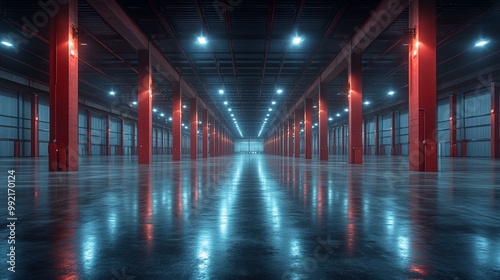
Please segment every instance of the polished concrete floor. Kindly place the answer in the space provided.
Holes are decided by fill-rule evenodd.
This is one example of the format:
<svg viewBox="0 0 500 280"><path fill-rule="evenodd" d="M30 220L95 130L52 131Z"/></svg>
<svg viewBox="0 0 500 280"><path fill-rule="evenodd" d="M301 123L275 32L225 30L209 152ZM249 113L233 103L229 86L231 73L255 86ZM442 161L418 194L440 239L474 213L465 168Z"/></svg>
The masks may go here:
<svg viewBox="0 0 500 280"><path fill-rule="evenodd" d="M237 155L228 157L191 161L173 162L169 156L155 157L152 165L138 166L134 157L99 157L81 158L80 171L67 173L47 173L47 159L0 159L0 167L4 188L0 193L2 221L7 225L7 170L16 169L16 273L7 271L8 229L2 225L0 247L2 268L0 276L4 279L294 279L500 279L500 162L487 159L440 159L440 173L417 173L408 171L407 157L365 157L365 165L353 166L345 163L345 158L335 157L326 162L259 155Z"/></svg>

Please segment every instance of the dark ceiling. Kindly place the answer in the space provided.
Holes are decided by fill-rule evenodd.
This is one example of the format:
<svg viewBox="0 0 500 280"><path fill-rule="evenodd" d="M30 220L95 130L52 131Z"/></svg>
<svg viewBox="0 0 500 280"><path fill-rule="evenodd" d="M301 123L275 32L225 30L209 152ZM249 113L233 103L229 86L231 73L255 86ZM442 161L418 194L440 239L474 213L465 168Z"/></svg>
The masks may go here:
<svg viewBox="0 0 500 280"><path fill-rule="evenodd" d="M244 137L257 137L266 115L270 115L263 136L283 118L370 15L380 2L368 0L291 1L273 0L196 0L192 1L120 0L119 4L180 74L218 118L222 120L235 136L239 136L230 114L234 114ZM130 103L135 100L137 92L137 52L84 0L79 0L79 27L89 45L79 48L80 97L135 114L135 107ZM483 0L469 1L450 1L437 1L438 84L445 83L490 66L500 64L499 46L500 1ZM407 9L363 52L363 97L372 104L364 106L368 112L382 108L393 102L407 99L407 47L401 43L403 30L409 26ZM38 29L34 38L19 43L13 48L0 47L0 68L48 84L48 27L43 26ZM26 19L32 19L41 9L37 1L1 1L0 35L16 34L20 36ZM344 69L329 85L329 114L333 118L332 123L345 120L347 73ZM165 117L155 116L156 121L166 122L171 113L171 83L156 72L154 78L154 105ZM474 48L474 42L481 38L489 38L491 43L483 48ZM298 45L290 44L293 35L300 35L304 41ZM208 44L200 45L196 38L202 34L207 38ZM386 95L389 89L397 93L393 96ZM118 93L114 97L108 94L111 89ZM183 117L187 124L189 115L185 113ZM219 89L225 89L223 96L218 93ZM283 89L283 94L277 94L277 89Z"/></svg>

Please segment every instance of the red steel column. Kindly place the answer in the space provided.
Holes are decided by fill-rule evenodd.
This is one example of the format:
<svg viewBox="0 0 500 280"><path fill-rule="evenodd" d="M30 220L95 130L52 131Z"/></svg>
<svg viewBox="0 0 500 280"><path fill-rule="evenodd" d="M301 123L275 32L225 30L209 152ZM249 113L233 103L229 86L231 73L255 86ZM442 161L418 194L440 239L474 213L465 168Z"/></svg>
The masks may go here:
<svg viewBox="0 0 500 280"><path fill-rule="evenodd" d="M180 83L173 83L172 102L172 156L174 161L181 161L182 145L182 99L180 87Z"/></svg>
<svg viewBox="0 0 500 280"><path fill-rule="evenodd" d="M152 76L151 59L149 50L139 50L138 53L138 108L138 122L137 126L138 130L137 140L138 148L138 164L150 164L152 161L152 89L151 91Z"/></svg>
<svg viewBox="0 0 500 280"><path fill-rule="evenodd" d="M350 89L348 101L349 113L348 138L348 162L352 164L363 164L362 141L362 52L357 53L351 51L350 60L348 64L349 80Z"/></svg>
<svg viewBox="0 0 500 280"><path fill-rule="evenodd" d="M190 128L190 151L191 159L196 159L197 157L198 149L197 151L198 133L198 124L197 103L197 99L195 98L191 98L190 101L190 123L191 121Z"/></svg>
<svg viewBox="0 0 500 280"><path fill-rule="evenodd" d="M300 123L302 120L302 115L300 110L295 110L294 123L294 142L295 148L294 150L295 158L300 158Z"/></svg>
<svg viewBox="0 0 500 280"><path fill-rule="evenodd" d="M50 49L49 60L50 76L50 142L55 141L66 150L66 154L60 156L60 161L49 162L49 171L74 171L78 170L78 45L78 41L75 36L73 28L78 25L78 0L70 0L64 5L60 5L59 10L50 20L49 45Z"/></svg>
<svg viewBox="0 0 500 280"><path fill-rule="evenodd" d="M307 159L311 159L312 157L312 99L308 98L306 98L304 108L304 138L305 158Z"/></svg>
<svg viewBox="0 0 500 280"><path fill-rule="evenodd" d="M456 110L456 104L457 100L456 95L452 94L450 97L449 103L450 107L450 157L456 157L458 156L457 143L457 131Z"/></svg>
<svg viewBox="0 0 500 280"><path fill-rule="evenodd" d="M208 111L207 109L203 109L202 114L202 157L204 158L208 158Z"/></svg>
<svg viewBox="0 0 500 280"><path fill-rule="evenodd" d="M496 83L494 81L491 85L491 158L493 159L500 158L500 153L499 140L500 136L499 115L500 117L499 110L499 103L500 97L499 90L500 86Z"/></svg>
<svg viewBox="0 0 500 280"><path fill-rule="evenodd" d="M392 156L396 155L395 137L395 112L392 112L391 115L391 154Z"/></svg>
<svg viewBox="0 0 500 280"><path fill-rule="evenodd" d="M290 119L288 121L288 141L289 157L293 157L293 125L293 121L294 120Z"/></svg>
<svg viewBox="0 0 500 280"><path fill-rule="evenodd" d="M31 157L38 157L39 155L39 124L38 103L39 105L38 99L38 95L33 94L31 98Z"/></svg>
<svg viewBox="0 0 500 280"><path fill-rule="evenodd" d="M110 116L108 115L106 115L106 140L105 138L106 144L106 155L109 156L111 155L110 140Z"/></svg>
<svg viewBox="0 0 500 280"><path fill-rule="evenodd" d="M426 0L412 0L409 6L409 24L410 28L415 28L415 36L410 45L409 50L409 141L409 166L411 171L428 171L433 172L437 171L436 128L436 108L437 106L436 93L436 1Z"/></svg>
<svg viewBox="0 0 500 280"><path fill-rule="evenodd" d="M374 145L375 155L379 155L379 118L377 114L375 117L375 121L374 138Z"/></svg>
<svg viewBox="0 0 500 280"><path fill-rule="evenodd" d="M328 83L320 83L319 90L319 131L319 156L320 160L328 160L328 93L327 91L328 87Z"/></svg>

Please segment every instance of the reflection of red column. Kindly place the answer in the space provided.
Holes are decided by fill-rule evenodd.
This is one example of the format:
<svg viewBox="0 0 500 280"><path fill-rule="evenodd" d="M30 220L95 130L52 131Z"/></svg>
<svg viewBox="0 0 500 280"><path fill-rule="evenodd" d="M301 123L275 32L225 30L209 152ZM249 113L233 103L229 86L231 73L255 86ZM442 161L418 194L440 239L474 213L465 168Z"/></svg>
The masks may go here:
<svg viewBox="0 0 500 280"><path fill-rule="evenodd" d="M410 170L415 171L428 171L433 172L437 171L436 130L436 44L436 5L435 1L416 0L410 1L409 10L409 23L410 27L415 28L415 36L409 47L409 157L409 162Z"/></svg>
<svg viewBox="0 0 500 280"><path fill-rule="evenodd" d="M49 56L50 72L49 78L50 90L49 98L50 100L50 141L54 140L63 145L66 150L65 162L60 163L68 171L74 171L78 170L78 44L78 40L73 35L73 28L78 25L78 9L76 0L70 0L68 4L64 5L60 5L59 10L50 20L49 42L50 52ZM49 163L49 171L57 171L58 167Z"/></svg>
<svg viewBox="0 0 500 280"><path fill-rule="evenodd" d="M449 103L450 109L450 157L456 157L458 156L457 143L457 131L456 110L456 104L457 100L456 95L452 94L450 97Z"/></svg>
<svg viewBox="0 0 500 280"><path fill-rule="evenodd" d="M31 157L38 157L39 155L39 134L38 129L39 131L38 100L38 95L33 94L31 98Z"/></svg>
<svg viewBox="0 0 500 280"><path fill-rule="evenodd" d="M149 255L152 251L152 247L154 239L153 224L153 211L152 176L152 169L148 166L140 169L139 177L140 181L138 193L139 195L139 199L138 203L140 207L138 207L139 215L142 224L141 228L141 232L143 236L147 243L147 252Z"/></svg>
<svg viewBox="0 0 500 280"><path fill-rule="evenodd" d="M172 156L174 161L178 161L181 160L182 140L182 100L180 86L179 82L172 85L173 92L172 93L172 139L173 137L172 146Z"/></svg>
<svg viewBox="0 0 500 280"><path fill-rule="evenodd" d="M73 185L76 183L69 183L66 178L66 182L62 182L61 187L55 188L49 188L49 206L50 216L53 223L46 228L51 229L52 244L50 252L54 256L48 259L53 260L53 268L60 272L56 279L60 280L77 279L78 264L77 245L74 241L76 237L77 227L73 226L78 222L78 185ZM70 185L72 187L63 187Z"/></svg>
<svg viewBox="0 0 500 280"><path fill-rule="evenodd" d="M348 138L348 162L352 164L363 164L362 145L362 53L351 52L350 59L348 66L350 88L348 97L349 113Z"/></svg>
<svg viewBox="0 0 500 280"><path fill-rule="evenodd" d="M311 159L312 157L312 99L308 98L306 98L304 108L304 140L305 158L307 159Z"/></svg>
<svg viewBox="0 0 500 280"><path fill-rule="evenodd" d="M191 98L190 101L190 123L191 121L190 128L190 151L191 159L196 159L197 157L198 149L197 151L198 133L198 125L197 104L197 99L195 98Z"/></svg>
<svg viewBox="0 0 500 280"><path fill-rule="evenodd" d="M208 155L208 111L207 109L203 109L202 116L202 157L207 159Z"/></svg>
<svg viewBox="0 0 500 280"><path fill-rule="evenodd" d="M319 146L318 144L319 150L319 156L320 160L328 160L328 90L327 92L328 87L328 83L320 83L319 90L319 113L318 119L319 117L319 124L318 122L319 128Z"/></svg>
<svg viewBox="0 0 500 280"><path fill-rule="evenodd" d="M294 123L294 150L295 158L300 158L300 123L302 120L301 113L299 110L295 110Z"/></svg>
<svg viewBox="0 0 500 280"><path fill-rule="evenodd" d="M500 136L499 115L500 117L499 110L499 101L500 97L499 94L499 90L500 86L495 83L491 83L491 159L500 158L500 153L499 140Z"/></svg>
<svg viewBox="0 0 500 280"><path fill-rule="evenodd" d="M379 144L379 118L377 114L375 117L375 121L374 138L374 145L375 155L380 155Z"/></svg>
<svg viewBox="0 0 500 280"><path fill-rule="evenodd" d="M151 59L149 50L138 50L138 77L139 81L138 88L138 136L137 134L138 142L138 164L150 164L152 161L152 97L151 86L152 76Z"/></svg>
<svg viewBox="0 0 500 280"><path fill-rule="evenodd" d="M353 177L353 173L349 171L347 180L348 182L348 199L347 228L346 245L348 253L352 255L354 253L357 239L358 230L357 226L359 218L361 220L362 209L360 195L360 186L355 182L357 182Z"/></svg>

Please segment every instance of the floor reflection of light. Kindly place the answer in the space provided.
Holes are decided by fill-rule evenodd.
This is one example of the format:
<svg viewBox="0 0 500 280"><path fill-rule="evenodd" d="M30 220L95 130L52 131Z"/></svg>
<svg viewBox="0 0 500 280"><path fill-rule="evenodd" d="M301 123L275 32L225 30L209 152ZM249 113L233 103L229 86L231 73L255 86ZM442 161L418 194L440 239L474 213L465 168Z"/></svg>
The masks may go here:
<svg viewBox="0 0 500 280"><path fill-rule="evenodd" d="M487 239L482 236L477 235L473 238L475 238L475 243L474 241L475 246L476 260L483 264L487 262L487 259L489 255L488 252L489 246L488 239Z"/></svg>
<svg viewBox="0 0 500 280"><path fill-rule="evenodd" d="M291 253L292 257L299 257L301 256L300 249L300 244L298 240L293 240L291 243Z"/></svg>
<svg viewBox="0 0 500 280"><path fill-rule="evenodd" d="M115 211L110 211L109 215L108 216L108 220L107 222L109 230L110 237L114 240L115 235L116 231L117 220L117 216Z"/></svg>
<svg viewBox="0 0 500 280"><path fill-rule="evenodd" d="M410 254L409 250L410 250L409 238L406 236L398 236L398 245L399 253L400 257L404 258L404 262L406 262L407 261Z"/></svg>
<svg viewBox="0 0 500 280"><path fill-rule="evenodd" d="M83 241L81 247L82 253L82 257L83 265L87 273L93 272L94 268L95 257L96 251L96 243L97 243L96 239L94 222L89 222L84 225L82 231Z"/></svg>
<svg viewBox="0 0 500 280"><path fill-rule="evenodd" d="M388 211L386 217L386 224L388 235L392 235L394 231L394 215L392 211Z"/></svg>
<svg viewBox="0 0 500 280"><path fill-rule="evenodd" d="M227 232L227 225L228 221L227 210L227 203L223 202L221 209L220 218L220 230L223 237L225 237Z"/></svg>
<svg viewBox="0 0 500 280"><path fill-rule="evenodd" d="M199 261L198 268L199 275L206 277L208 276L209 272L208 270L210 261L210 237L202 234L200 237L200 240L197 255Z"/></svg>

